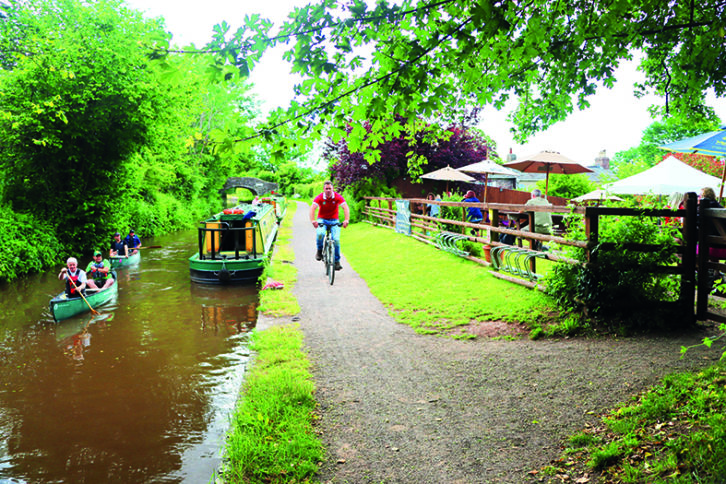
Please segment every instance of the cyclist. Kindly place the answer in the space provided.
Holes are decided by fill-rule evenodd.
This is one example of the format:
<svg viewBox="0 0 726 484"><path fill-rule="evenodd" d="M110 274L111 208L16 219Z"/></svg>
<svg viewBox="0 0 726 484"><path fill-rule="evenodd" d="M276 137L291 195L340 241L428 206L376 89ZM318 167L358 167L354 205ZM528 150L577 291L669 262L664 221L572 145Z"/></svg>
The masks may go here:
<svg viewBox="0 0 726 484"><path fill-rule="evenodd" d="M343 227L347 227L349 222L350 215L348 205L342 196L333 190L333 185L331 181L324 181L324 191L313 199L310 211L310 221L317 230L316 236L317 247L316 260L322 260L322 249L323 241L326 231L325 226L331 226L331 234L335 244L335 270L341 270L340 257L340 226L336 224L339 222L339 208L343 208L344 214Z"/></svg>

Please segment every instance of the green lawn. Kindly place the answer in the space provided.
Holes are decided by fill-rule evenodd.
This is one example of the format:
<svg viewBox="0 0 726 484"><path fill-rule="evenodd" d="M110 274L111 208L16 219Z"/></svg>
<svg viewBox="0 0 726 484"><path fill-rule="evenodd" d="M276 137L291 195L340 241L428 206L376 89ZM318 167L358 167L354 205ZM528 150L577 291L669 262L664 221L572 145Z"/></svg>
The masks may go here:
<svg viewBox="0 0 726 484"><path fill-rule="evenodd" d="M489 273L490 269L388 229L376 227L360 222L343 231L341 245L343 253L351 265L367 283L372 293L388 307L391 315L399 322L410 325L419 333L440 332L475 321L493 320L524 323L531 327L537 327L555 307L553 301L541 292L495 278Z"/></svg>

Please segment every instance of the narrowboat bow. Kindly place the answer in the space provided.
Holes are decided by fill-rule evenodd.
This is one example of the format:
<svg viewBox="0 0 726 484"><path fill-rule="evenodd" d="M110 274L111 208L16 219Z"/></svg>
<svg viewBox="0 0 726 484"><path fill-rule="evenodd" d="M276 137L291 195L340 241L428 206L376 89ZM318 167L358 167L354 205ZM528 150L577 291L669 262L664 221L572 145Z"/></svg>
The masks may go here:
<svg viewBox="0 0 726 484"><path fill-rule="evenodd" d="M217 214L202 222L198 230L198 251L189 258L191 280L198 283L211 284L237 284L256 283L272 250L279 226L280 214L284 214L284 202L271 203L263 198L260 203L250 204L242 204Z"/></svg>

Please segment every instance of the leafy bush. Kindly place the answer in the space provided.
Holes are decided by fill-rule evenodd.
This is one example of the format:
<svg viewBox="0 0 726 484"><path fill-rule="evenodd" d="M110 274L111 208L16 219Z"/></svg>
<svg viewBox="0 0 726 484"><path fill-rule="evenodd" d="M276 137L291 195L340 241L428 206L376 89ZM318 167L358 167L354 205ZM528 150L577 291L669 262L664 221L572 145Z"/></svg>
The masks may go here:
<svg viewBox="0 0 726 484"><path fill-rule="evenodd" d="M353 190L352 191L359 200L365 197L402 198L402 195L393 187L386 184L383 180L377 179L364 179L348 186L347 189Z"/></svg>
<svg viewBox="0 0 726 484"><path fill-rule="evenodd" d="M342 195L345 199L350 211L350 221L354 223L359 221L363 219L362 211L365 206L365 201L361 199L356 199L352 189L347 188L343 191Z"/></svg>
<svg viewBox="0 0 726 484"><path fill-rule="evenodd" d="M667 318L658 318L653 311L655 301L676 301L679 276L648 273L647 268L672 264L676 262L675 247L675 227L658 224L659 219L650 217L600 217L599 241L616 243L615 249L606 251L597 246L592 251L593 261L587 262L585 249L568 247L564 249L566 255L580 262L577 266L562 262L557 263L546 277L547 292L554 298L562 311L583 312L606 326L620 325L620 329L652 329L667 322ZM568 222L570 228L567 238L585 241L583 216L571 215ZM623 245L627 243L640 243L659 244L663 249L648 253L628 250Z"/></svg>
<svg viewBox="0 0 726 484"><path fill-rule="evenodd" d="M440 217L442 219L456 220L461 221L463 218L463 207L449 206L441 206ZM465 196L456 192L451 192L450 196L445 194L441 201L461 202ZM441 223L442 230L452 232L460 232L462 227L451 224Z"/></svg>
<svg viewBox="0 0 726 484"><path fill-rule="evenodd" d="M479 258L481 258L483 253L482 244L474 242L467 240L461 242L462 247L461 248L467 252L472 256Z"/></svg>
<svg viewBox="0 0 726 484"><path fill-rule="evenodd" d="M300 195L300 198L304 200L311 200L318 194L314 191L318 190L322 191L321 183L317 182L312 183L298 184L293 185L292 193Z"/></svg>
<svg viewBox="0 0 726 484"><path fill-rule="evenodd" d="M8 207L2 206L0 210L0 225L3 229L0 233L0 244L4 248L0 253L0 281L10 281L26 273L38 272L48 267L59 263L62 255L61 248L54 230L50 224L39 222L33 215L16 213Z"/></svg>
<svg viewBox="0 0 726 484"><path fill-rule="evenodd" d="M590 181L588 177L584 174L566 175L554 174L549 177L549 185L548 194L551 196L557 196L569 199L574 198L594 190L596 186ZM537 187L544 192L546 187L546 182L542 180L537 182Z"/></svg>
<svg viewBox="0 0 726 484"><path fill-rule="evenodd" d="M111 233L117 229L120 233L133 227L139 237L150 237L188 228L194 225L196 221L200 220L210 214L222 209L221 199L199 199L192 201L181 201L169 193L151 193L150 200L132 199L124 203L125 209L117 213L115 219L107 226L107 231Z"/></svg>

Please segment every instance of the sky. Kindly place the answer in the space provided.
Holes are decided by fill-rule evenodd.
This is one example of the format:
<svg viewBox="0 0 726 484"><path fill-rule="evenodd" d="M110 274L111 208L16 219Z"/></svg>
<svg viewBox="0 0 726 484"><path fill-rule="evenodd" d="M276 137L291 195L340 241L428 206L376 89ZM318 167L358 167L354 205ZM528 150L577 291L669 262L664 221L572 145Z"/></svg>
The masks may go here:
<svg viewBox="0 0 726 484"><path fill-rule="evenodd" d="M643 129L653 122L646 108L657 101L654 97L634 98L632 85L638 79L635 64L620 66L616 75L618 81L612 90L601 88L590 100L591 105L586 111L576 111L565 120L530 138L524 146L515 143L509 131L511 125L506 120L507 110L497 111L491 107L485 107L479 127L496 142L498 152L503 158L511 149L519 160L543 150L557 151L574 160L587 165L592 164L602 149L610 158L617 152L639 145ZM226 21L234 32L243 23L245 14L258 13L279 25L294 7L308 4L310 0L210 0L126 0L127 6L145 13L149 17L163 17L168 30L173 34L173 42L179 45L195 44L202 47L211 37L213 25ZM281 58L281 48L267 52L259 65L254 68L250 80L255 86L254 91L262 102L263 112L286 105L292 97L295 81L289 73L289 67ZM710 96L710 104L722 120L726 121L726 99L716 100Z"/></svg>

